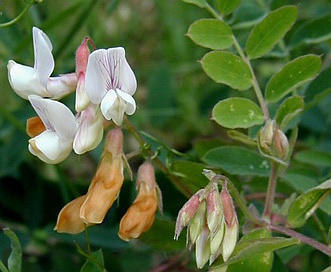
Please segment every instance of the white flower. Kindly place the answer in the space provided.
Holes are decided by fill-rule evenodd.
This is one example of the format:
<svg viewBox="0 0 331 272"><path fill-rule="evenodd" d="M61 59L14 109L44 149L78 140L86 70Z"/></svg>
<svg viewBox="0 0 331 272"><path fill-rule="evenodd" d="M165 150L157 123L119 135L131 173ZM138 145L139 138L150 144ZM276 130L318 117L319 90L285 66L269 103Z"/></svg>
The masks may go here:
<svg viewBox="0 0 331 272"><path fill-rule="evenodd" d="M74 90L77 83L76 75L73 73L59 76L59 77L50 78L54 68L54 60L52 54L52 45L49 39L45 33L36 27L33 27L34 62L34 66L31 67L19 64L10 59L7 66L8 70L8 76L10 84L14 91L21 97L28 100L28 96L34 94L43 97L48 97L56 99L61 97Z"/></svg>
<svg viewBox="0 0 331 272"><path fill-rule="evenodd" d="M137 86L136 78L133 72L125 58L125 50L121 47L117 48L103 49L97 50L90 54L87 67L85 83L86 92L92 103L97 104L101 103L100 107L103 115L107 120L113 120L116 125L122 125L124 113L131 115L136 111L136 103L132 96L135 93Z"/></svg>
<svg viewBox="0 0 331 272"><path fill-rule="evenodd" d="M74 137L77 129L77 125L75 117L71 111L63 104L57 101L42 98L36 95L30 95L28 98L33 107L41 119L46 129L44 132L29 140L29 151L43 161L50 164L56 164L62 161L68 157L72 149Z"/></svg>
<svg viewBox="0 0 331 272"><path fill-rule="evenodd" d="M79 113L77 119L79 126L74 139L73 146L74 151L78 154L82 154L88 151L92 150L98 146L102 139L103 135L103 118L99 108L95 104L90 103L88 107Z"/></svg>

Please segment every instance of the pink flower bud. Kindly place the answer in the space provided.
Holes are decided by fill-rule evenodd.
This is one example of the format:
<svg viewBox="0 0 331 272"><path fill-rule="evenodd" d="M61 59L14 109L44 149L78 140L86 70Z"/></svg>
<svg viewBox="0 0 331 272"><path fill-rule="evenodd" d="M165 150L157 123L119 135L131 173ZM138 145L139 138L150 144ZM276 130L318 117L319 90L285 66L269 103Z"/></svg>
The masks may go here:
<svg viewBox="0 0 331 272"><path fill-rule="evenodd" d="M225 227L225 232L222 247L222 253L224 261L226 261L231 255L234 249L237 242L239 227L237 218L236 214L231 195L228 193L226 182L223 186L221 193L221 199L224 211Z"/></svg>
<svg viewBox="0 0 331 272"><path fill-rule="evenodd" d="M177 240L183 228L187 226L190 221L191 221L197 210L201 202L200 199L201 195L204 191L205 190L201 189L192 196L184 205L179 212L177 217L176 224L175 235L174 239Z"/></svg>
<svg viewBox="0 0 331 272"><path fill-rule="evenodd" d="M219 191L216 183L213 184L213 189L208 193L207 198L207 224L209 229L211 233L211 235L214 235L214 233L217 229L220 223L222 213L223 213L221 205Z"/></svg>

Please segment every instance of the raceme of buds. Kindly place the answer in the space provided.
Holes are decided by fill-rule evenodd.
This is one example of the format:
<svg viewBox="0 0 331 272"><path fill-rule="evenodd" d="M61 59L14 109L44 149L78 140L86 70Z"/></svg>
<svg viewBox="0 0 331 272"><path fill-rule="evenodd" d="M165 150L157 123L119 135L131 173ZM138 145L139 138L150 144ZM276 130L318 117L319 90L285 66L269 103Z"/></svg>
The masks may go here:
<svg viewBox="0 0 331 272"><path fill-rule="evenodd" d="M219 194L217 183L211 177L211 181L207 186L196 193L187 201L179 212L176 223L175 238L177 240L183 228L187 226L188 230L187 235L187 241L190 248L194 243L195 245L197 267L202 268L208 261L211 265L221 254L224 261L228 260L234 249L237 242L239 227L235 209L230 195L228 191L226 181L222 185L222 190Z"/></svg>
<svg viewBox="0 0 331 272"><path fill-rule="evenodd" d="M161 192L155 180L155 176L154 169L153 165L148 161L141 165L138 170L137 179L136 185L138 190L138 194L134 202L129 208L121 220L118 234L121 239L127 241L139 237L143 233L149 230L153 224L157 207L162 211L162 201Z"/></svg>
<svg viewBox="0 0 331 272"><path fill-rule="evenodd" d="M106 214L118 196L124 180L123 171L123 162L122 158L123 154L122 150L123 136L120 126L108 132L106 141L100 164L94 177L89 187L87 194L76 199L66 205L59 214L55 229L59 232L76 233L83 231L86 226L97 224L102 222Z"/></svg>
<svg viewBox="0 0 331 272"><path fill-rule="evenodd" d="M275 121L276 120L268 120L263 128L261 128L258 134L258 142L260 150L265 154L282 160L286 158L288 154L289 150L289 144L286 136L278 127Z"/></svg>

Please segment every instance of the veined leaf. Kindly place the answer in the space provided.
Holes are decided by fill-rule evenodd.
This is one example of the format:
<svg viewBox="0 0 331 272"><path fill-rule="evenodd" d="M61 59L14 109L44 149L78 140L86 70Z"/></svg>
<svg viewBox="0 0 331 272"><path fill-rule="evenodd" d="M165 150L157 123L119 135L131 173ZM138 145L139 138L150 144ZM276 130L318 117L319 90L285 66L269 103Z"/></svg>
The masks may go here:
<svg viewBox="0 0 331 272"><path fill-rule="evenodd" d="M246 260L257 254L262 254L266 252L270 252L286 247L300 243L299 239L294 238L273 237L269 238L252 239L238 242L238 243L232 255L228 261L224 263L217 260L211 268L215 269L219 268L242 261Z"/></svg>
<svg viewBox="0 0 331 272"><path fill-rule="evenodd" d="M105 271L104 266L104 260L103 253L101 249L97 250L99 251L92 252L91 256L89 256L85 263L82 267L80 271L81 272L103 272Z"/></svg>
<svg viewBox="0 0 331 272"><path fill-rule="evenodd" d="M277 111L275 118L277 123L280 127L281 130L285 130L286 127L292 119L300 113L304 108L304 102L302 97L298 96L294 96L287 98L281 105Z"/></svg>
<svg viewBox="0 0 331 272"><path fill-rule="evenodd" d="M8 228L5 228L4 230L4 234L10 239L11 243L11 253L8 259L8 270L11 272L20 272L22 268L21 269L22 259L22 249L18 238L14 232Z"/></svg>
<svg viewBox="0 0 331 272"><path fill-rule="evenodd" d="M182 1L187 3L194 4L202 8L206 7L207 3L206 0L182 0Z"/></svg>
<svg viewBox="0 0 331 272"><path fill-rule="evenodd" d="M229 128L248 128L256 125L263 124L264 118L262 111L259 106L250 100L245 98L234 97L222 100L215 105L212 112L212 117L216 122L222 126Z"/></svg>
<svg viewBox="0 0 331 272"><path fill-rule="evenodd" d="M328 196L331 191L331 178L318 186L311 189L307 191L298 197L297 198L290 207L287 219L289 225L294 228L300 227L304 225L306 221L321 204L326 197Z"/></svg>
<svg viewBox="0 0 331 272"><path fill-rule="evenodd" d="M231 174L246 175L268 176L270 171L270 165L267 159L263 158L260 154L245 148L236 146L222 146L213 149L209 151L204 155L203 160L208 164L212 166L218 167Z"/></svg>
<svg viewBox="0 0 331 272"><path fill-rule="evenodd" d="M233 41L232 31L230 27L226 23L216 19L202 19L193 23L189 28L187 35L198 45L216 50L224 49L229 47L232 45Z"/></svg>
<svg viewBox="0 0 331 272"><path fill-rule="evenodd" d="M330 14L327 15L320 18L316 18L304 23L299 27L297 29L294 33L292 37L291 36L290 46L294 46L302 44L314 44L323 42L328 40L331 39L331 29L329 26L331 18Z"/></svg>
<svg viewBox="0 0 331 272"><path fill-rule="evenodd" d="M229 265L228 268L227 272L235 272L250 271L259 272L270 271L273 263L273 253L272 251L268 251L260 254L256 254L245 260ZM252 239L267 238L271 237L271 232L265 229L260 228L262 229L256 229L243 236L240 242L248 241Z"/></svg>
<svg viewBox="0 0 331 272"><path fill-rule="evenodd" d="M231 13L240 5L241 1L242 0L217 0L216 5L219 11L222 15L226 15Z"/></svg>
<svg viewBox="0 0 331 272"><path fill-rule="evenodd" d="M252 74L247 64L239 57L230 52L218 51L213 51L208 53L203 57L201 61L202 67L206 74L216 82L225 84L233 88L233 89L244 90L248 89L251 85Z"/></svg>
<svg viewBox="0 0 331 272"><path fill-rule="evenodd" d="M285 6L273 11L267 15L264 19L253 28L248 38L246 46L246 50L247 56L251 59L257 58L262 56L270 51L276 44L279 41L283 38L287 31L291 29L296 20L297 16L297 8L294 6Z"/></svg>
<svg viewBox="0 0 331 272"><path fill-rule="evenodd" d="M313 55L307 55L296 58L287 64L277 73L270 79L266 87L266 98L268 102L277 102L283 97L289 93L296 88L300 86L317 75L321 68L321 60L319 56Z"/></svg>

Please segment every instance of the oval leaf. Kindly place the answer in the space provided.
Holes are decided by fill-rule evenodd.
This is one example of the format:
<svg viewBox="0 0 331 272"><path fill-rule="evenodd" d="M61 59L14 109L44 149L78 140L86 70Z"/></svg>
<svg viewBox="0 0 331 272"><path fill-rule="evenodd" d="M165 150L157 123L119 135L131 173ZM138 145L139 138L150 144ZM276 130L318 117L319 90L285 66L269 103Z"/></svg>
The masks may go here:
<svg viewBox="0 0 331 272"><path fill-rule="evenodd" d="M201 61L202 67L206 74L216 82L225 84L235 89L242 90L246 90L251 86L251 82L252 76L249 68L247 64L239 57L229 52L212 51L208 53L203 57Z"/></svg>
<svg viewBox="0 0 331 272"><path fill-rule="evenodd" d="M251 271L258 272L271 271L272 266L273 262L273 253L272 251L268 251L260 254L256 254L247 259L233 264L228 266L227 272L234 272ZM252 240L251 239L267 238L271 237L271 232L265 229L260 228L262 229L256 229L248 233L241 238L240 242Z"/></svg>
<svg viewBox="0 0 331 272"><path fill-rule="evenodd" d="M304 193L297 198L290 207L287 219L289 225L293 228L300 227L304 225L306 221L321 204L331 191L331 178L320 185L309 190Z"/></svg>
<svg viewBox="0 0 331 272"><path fill-rule="evenodd" d="M276 43L283 38L287 31L291 29L292 25L294 24L297 17L297 8L294 6L284 6L270 13L259 23L253 28L248 38L246 46L246 50L247 56L251 59L257 58L262 56L272 50Z"/></svg>
<svg viewBox="0 0 331 272"><path fill-rule="evenodd" d="M270 79L266 87L266 97L267 101L272 102L277 102L283 97L289 93L296 88L300 86L317 75L321 68L321 60L319 56L313 55L306 55L297 58L293 60L287 64L277 73Z"/></svg>
<svg viewBox="0 0 331 272"><path fill-rule="evenodd" d="M241 1L242 0L217 0L216 4L219 11L223 16L231 13L240 5Z"/></svg>
<svg viewBox="0 0 331 272"><path fill-rule="evenodd" d="M296 46L302 44L311 44L320 43L329 40L331 37L331 28L329 27L331 18L331 14L328 14L328 15L320 18L314 19L302 24L301 26L297 28L297 29L291 38L290 45L291 46Z"/></svg>
<svg viewBox="0 0 331 272"><path fill-rule="evenodd" d="M236 146L223 146L211 150L206 153L203 158L204 161L211 166L218 167L231 174L246 175L268 176L270 171L270 166L268 160L264 158L259 154L255 152L248 149Z"/></svg>
<svg viewBox="0 0 331 272"><path fill-rule="evenodd" d="M189 28L187 35L198 45L216 50L224 49L230 47L233 42L232 31L230 27L225 23L219 20L215 19L202 19L193 23Z"/></svg>
<svg viewBox="0 0 331 272"><path fill-rule="evenodd" d="M262 112L259 106L250 100L245 98L234 97L223 100L217 103L214 107L212 113L212 118L219 124L227 128L247 128L264 123L264 117Z"/></svg>
<svg viewBox="0 0 331 272"><path fill-rule="evenodd" d="M321 167L329 167L331 164L331 154L328 152L319 151L315 150L302 150L304 151L297 152L295 155L295 159L300 162L316 166Z"/></svg>
<svg viewBox="0 0 331 272"><path fill-rule="evenodd" d="M271 252L283 248L300 243L299 239L293 238L273 237L269 238L252 239L238 242L238 243L232 255L228 261L222 264L222 260L218 261L218 260L211 266L211 270L223 267L241 261L246 260L250 258L256 254L261 254L267 252Z"/></svg>
<svg viewBox="0 0 331 272"><path fill-rule="evenodd" d="M277 111L275 118L277 123L280 127L281 130L285 130L286 127L292 119L300 113L304 108L304 102L302 97L298 96L292 96L294 97L290 97L283 102Z"/></svg>

